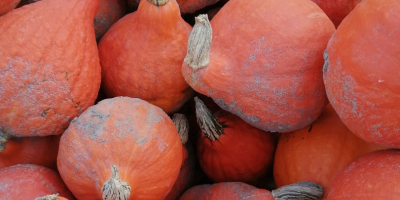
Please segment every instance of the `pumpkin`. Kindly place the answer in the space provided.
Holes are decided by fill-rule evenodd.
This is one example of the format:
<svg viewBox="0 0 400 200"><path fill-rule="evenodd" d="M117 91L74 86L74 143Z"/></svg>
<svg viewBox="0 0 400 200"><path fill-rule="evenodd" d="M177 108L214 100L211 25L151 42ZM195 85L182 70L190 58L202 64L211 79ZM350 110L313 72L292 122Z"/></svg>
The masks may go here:
<svg viewBox="0 0 400 200"><path fill-rule="evenodd" d="M58 151L60 136L48 136L44 137L31 137L15 138L11 138L7 143L5 149L0 152L0 168L2 168L18 164L34 164L44 166L56 170L56 162Z"/></svg>
<svg viewBox="0 0 400 200"><path fill-rule="evenodd" d="M195 97L196 107L196 113L198 124L202 131L201 137L198 141L197 150L197 154L201 167L207 176L215 182L242 182L250 184L257 184L261 179L272 167L273 158L276 145L274 137L270 134L254 127L245 122L238 117L225 111L218 112L212 115L211 112L199 98Z"/></svg>
<svg viewBox="0 0 400 200"><path fill-rule="evenodd" d="M181 18L178 5L175 0L166 0L161 2L156 0L150 1L145 0L140 2L140 6L136 12L127 15L116 23L104 36L99 43L99 51L102 70L102 84L104 91L108 97L126 96L143 99L161 108L166 112L171 114L176 111L192 96L193 92L186 82L181 74L181 65L185 56L188 37L191 26Z"/></svg>
<svg viewBox="0 0 400 200"><path fill-rule="evenodd" d="M294 184L285 186L272 191L271 192L267 190L263 189L259 189L253 186L244 183L238 182L224 182L211 185L206 184L193 187L188 190L181 196L179 200L209 200L213 199L224 200L276 200L293 199L310 200L312 199L316 200L321 198L323 193L323 188L317 184L310 182L301 182Z"/></svg>
<svg viewBox="0 0 400 200"><path fill-rule="evenodd" d="M94 25L96 37L97 40L101 40L100 39L114 23L124 16L126 12L126 1L124 0L99 0L99 3L94 20Z"/></svg>
<svg viewBox="0 0 400 200"><path fill-rule="evenodd" d="M180 10L182 14L190 13L194 13L194 12L206 7L207 6L217 3L220 0L180 0L176 0L179 5ZM129 5L134 8L139 4L140 0L128 0Z"/></svg>
<svg viewBox="0 0 400 200"><path fill-rule="evenodd" d="M64 132L72 119L81 113L94 103L100 86L101 75L93 24L94 15L98 2L97 0L43 0L14 10L0 18L0 103L0 142L2 146L8 137L59 135Z"/></svg>
<svg viewBox="0 0 400 200"><path fill-rule="evenodd" d="M33 199L31 200L51 194L59 193L60 196L67 198L71 200L75 199L71 193L65 185L58 173L52 170L45 167L31 164L19 164L0 169L0 197L3 199Z"/></svg>
<svg viewBox="0 0 400 200"><path fill-rule="evenodd" d="M126 200L159 200L165 198L177 179L182 164L183 146L176 128L169 116L159 108L143 100L126 97L117 97L104 100L89 108L77 118L73 120L61 138L57 161L57 165L61 176L72 193L77 199L94 200L102 199L107 200L113 199Z"/></svg>
<svg viewBox="0 0 400 200"><path fill-rule="evenodd" d="M398 200L400 195L400 190L399 186L400 182L400 173L399 168L400 158L400 154L399 150L384 150L371 153L363 156L352 163L346 168L340 172L333 182L331 188L327 192L327 196L326 200L363 200L367 199L380 200Z"/></svg>
<svg viewBox="0 0 400 200"><path fill-rule="evenodd" d="M309 126L299 130L281 135L276 151L274 161L274 168L273 173L276 186L279 187L301 181L310 181L318 183L328 190L334 177L343 169L348 166L351 162L365 154L384 148L380 146L370 144L355 136L342 122L330 104L328 104L323 113L318 119Z"/></svg>
<svg viewBox="0 0 400 200"><path fill-rule="evenodd" d="M397 27L400 22L400 3L396 0L367 0L361 2L346 18L338 28L328 45L325 57L326 61L323 74L327 95L329 100L343 122L354 134L368 142L383 145L390 147L400 148L400 78L399 80L400 47L396 44L400 43L400 31Z"/></svg>
<svg viewBox="0 0 400 200"><path fill-rule="evenodd" d="M0 16L1 16L5 14L16 7L17 7L17 6L21 0L2 0L0 3Z"/></svg>
<svg viewBox="0 0 400 200"><path fill-rule="evenodd" d="M362 1L363 0L311 0L314 2L324 11L334 24L336 28L337 27L338 27L342 20L353 10L356 5Z"/></svg>
<svg viewBox="0 0 400 200"><path fill-rule="evenodd" d="M182 68L184 78L194 90L211 97L222 108L238 116L251 125L266 131L277 132L288 132L302 128L308 125L318 117L327 103L324 86L322 78L323 52L330 37L335 29L333 24L318 6L309 0L267 0L230 0L219 10L210 23L205 15L201 15L196 18L196 23L190 35L187 52Z"/></svg>

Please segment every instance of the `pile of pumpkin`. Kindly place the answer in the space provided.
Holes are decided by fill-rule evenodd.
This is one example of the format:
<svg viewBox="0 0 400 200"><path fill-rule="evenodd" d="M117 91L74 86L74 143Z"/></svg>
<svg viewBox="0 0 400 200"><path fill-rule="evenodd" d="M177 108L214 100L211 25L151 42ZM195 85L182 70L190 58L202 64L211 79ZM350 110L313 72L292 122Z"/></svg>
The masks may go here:
<svg viewBox="0 0 400 200"><path fill-rule="evenodd" d="M69 199L90 200L175 200L294 199L357 200L365 199L384 200L399 199L400 191L400 127L400 2L396 0L222 0L24 0L1 0L0 8L0 199L53 200Z"/></svg>

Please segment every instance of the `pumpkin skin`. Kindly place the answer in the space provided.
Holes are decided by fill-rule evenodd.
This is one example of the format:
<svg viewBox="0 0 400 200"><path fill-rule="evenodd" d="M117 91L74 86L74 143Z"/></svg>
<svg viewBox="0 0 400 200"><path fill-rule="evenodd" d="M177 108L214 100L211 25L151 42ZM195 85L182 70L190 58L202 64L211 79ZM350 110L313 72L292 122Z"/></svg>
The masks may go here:
<svg viewBox="0 0 400 200"><path fill-rule="evenodd" d="M327 196L326 200L363 200L367 199L382 200L397 200L400 195L399 181L400 177L399 165L400 161L400 152L397 150L384 150L382 151L378 151L364 156L358 159L348 166L346 169L342 170L334 180L331 187L327 192Z"/></svg>
<svg viewBox="0 0 400 200"><path fill-rule="evenodd" d="M124 16L126 12L126 1L124 0L99 0L99 5L95 15L94 22L95 32L97 40L101 40L100 39L114 23Z"/></svg>
<svg viewBox="0 0 400 200"><path fill-rule="evenodd" d="M219 0L181 0L176 0L179 5L180 10L182 14L192 13L206 7L207 6L217 3ZM139 5L140 0L128 0L129 5L132 7L137 7L138 3Z"/></svg>
<svg viewBox="0 0 400 200"><path fill-rule="evenodd" d="M59 193L61 197L65 197L71 200L75 199L71 193L65 185L58 173L52 170L42 166L28 164L18 165L20 164L0 169L0 195L2 199L34 199L45 196L51 194Z"/></svg>
<svg viewBox="0 0 400 200"><path fill-rule="evenodd" d="M292 1L288 0L246 0L229 0L219 11L211 21L212 33L212 40L209 52L209 63L203 62L197 67L191 67L191 59L188 54L182 67L184 78L194 90L211 97L222 108L238 116L248 123L262 130L274 132L288 132L302 128L308 125L318 117L327 103L324 86L322 78L323 52L330 37L335 29L333 24L322 10L314 3L307 0ZM197 55L193 57L202 57Z"/></svg>
<svg viewBox="0 0 400 200"><path fill-rule="evenodd" d="M8 141L6 146L4 150L0 154L0 168L2 168L18 164L32 164L44 166L54 170L58 169L56 163L58 151L60 136L35 137L13 138Z"/></svg>
<svg viewBox="0 0 400 200"><path fill-rule="evenodd" d="M362 1L363 0L311 0L314 2L323 10L332 21L334 23L335 27L338 27L342 20L353 10L356 5Z"/></svg>
<svg viewBox="0 0 400 200"><path fill-rule="evenodd" d="M361 2L346 18L341 24L328 44L323 76L329 100L343 122L354 134L368 142L384 145L390 147L400 148L400 108L398 103L400 99L400 80L398 76L400 47L394 44L400 43L400 31L397 27L400 22L400 4L395 0L367 0Z"/></svg>
<svg viewBox="0 0 400 200"><path fill-rule="evenodd" d="M165 5L157 6L146 0L141 2L137 11L127 15L120 20L104 35L99 44L99 51L102 70L102 84L104 91L108 97L122 96L126 96L143 99L161 108L166 112L170 114L178 110L192 95L193 91L188 85L181 74L181 65L185 56L188 37L191 27L180 17L179 8L175 0L168 1Z"/></svg>
<svg viewBox="0 0 400 200"><path fill-rule="evenodd" d="M245 122L235 115L222 110L213 114L216 120L223 124L220 131L221 133L219 136L213 135L213 139L209 137L210 133L206 130L202 128L202 133L197 144L197 155L200 165L207 177L216 182L242 182L250 184L257 184L268 171L272 169L273 159L276 146L275 138L270 134L254 127ZM200 109L208 109L201 107L205 106L199 99L195 98L196 104L196 113L200 127L204 127L201 118L207 117L212 114L199 113Z"/></svg>
<svg viewBox="0 0 400 200"><path fill-rule="evenodd" d="M98 2L97 0L71 0L67 1L61 0L44 0L15 9L0 18L0 102L0 123L1 127L0 134L11 136L35 136L60 135L68 126L70 121L94 103L100 86L101 75L97 48L94 33L93 21Z"/></svg>
<svg viewBox="0 0 400 200"><path fill-rule="evenodd" d="M183 146L173 122L161 109L142 100L125 97L118 97L104 100L89 108L72 122L61 138L57 163L60 174L68 187L77 199L93 200L102 199L102 190L105 183L112 176L111 167L115 165L122 180L130 185L131 189L129 198L121 198L119 199L139 200L143 199L150 200L156 200L163 199L171 189L177 178L182 164Z"/></svg>
<svg viewBox="0 0 400 200"><path fill-rule="evenodd" d="M0 3L0 16L1 16L5 14L11 10L17 7L17 6L21 0L2 0Z"/></svg>
<svg viewBox="0 0 400 200"><path fill-rule="evenodd" d="M330 104L328 104L323 113L319 118L308 127L289 133L282 134L277 147L274 160L274 168L273 173L276 186L279 187L301 181L310 181L318 183L328 190L335 176L352 162L362 155L385 148L380 146L370 144L355 136L342 122Z"/></svg>

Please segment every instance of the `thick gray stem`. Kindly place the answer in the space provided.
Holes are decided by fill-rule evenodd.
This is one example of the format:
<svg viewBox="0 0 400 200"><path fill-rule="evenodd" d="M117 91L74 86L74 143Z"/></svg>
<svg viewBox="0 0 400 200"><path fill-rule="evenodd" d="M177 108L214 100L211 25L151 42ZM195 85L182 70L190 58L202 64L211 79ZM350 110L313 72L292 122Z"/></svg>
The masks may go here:
<svg viewBox="0 0 400 200"><path fill-rule="evenodd" d="M6 134L0 129L0 153L4 150L6 146L6 142L7 142L9 138L10 137Z"/></svg>
<svg viewBox="0 0 400 200"><path fill-rule="evenodd" d="M127 182L122 181L119 177L119 173L117 167L114 165L111 166L112 173L112 177L104 183L103 187L102 188L102 194L103 200L128 200L130 193L131 188Z"/></svg>
<svg viewBox="0 0 400 200"><path fill-rule="evenodd" d="M177 113L173 115L172 119L177 129L182 141L182 144L186 144L188 140L189 130L189 123L187 118L182 114Z"/></svg>
<svg viewBox="0 0 400 200"><path fill-rule="evenodd" d="M206 67L209 63L209 52L212 40L212 29L207 14L201 14L195 18L195 24L189 36L186 56L184 59L184 63L189 66L196 70L200 68Z"/></svg>
<svg viewBox="0 0 400 200"><path fill-rule="evenodd" d="M162 6L168 3L170 1L168 0L148 0L148 1L157 6Z"/></svg>
<svg viewBox="0 0 400 200"><path fill-rule="evenodd" d="M300 182L284 186L270 192L275 200L318 200L322 198L323 197L324 189L323 187L316 183L312 182L302 181L304 182Z"/></svg>
<svg viewBox="0 0 400 200"><path fill-rule="evenodd" d="M39 197L34 200L56 200L59 195L58 192L57 194L49 195L43 197Z"/></svg>
<svg viewBox="0 0 400 200"><path fill-rule="evenodd" d="M219 139L220 135L224 134L224 125L215 118L211 112L206 106L203 101L198 98L199 97L194 97L196 110L196 114L197 122L202 131L202 132L206 138L208 138L211 142Z"/></svg>

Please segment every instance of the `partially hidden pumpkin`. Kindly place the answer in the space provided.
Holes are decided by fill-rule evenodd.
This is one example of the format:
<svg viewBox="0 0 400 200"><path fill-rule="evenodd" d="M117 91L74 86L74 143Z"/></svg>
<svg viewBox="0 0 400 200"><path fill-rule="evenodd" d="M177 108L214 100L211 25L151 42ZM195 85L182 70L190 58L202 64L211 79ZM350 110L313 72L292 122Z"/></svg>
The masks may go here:
<svg viewBox="0 0 400 200"><path fill-rule="evenodd" d="M400 81L399 77L400 55L400 41L400 30L398 26L400 22L400 5L398 0L365 0L360 3L343 21L329 43L325 54L324 79L327 95L329 100L343 122L354 134L370 143L374 143L396 148L400 148Z"/></svg>
<svg viewBox="0 0 400 200"><path fill-rule="evenodd" d="M73 118L77 116L94 103L100 86L101 77L100 66L94 32L93 21L98 2L98 0L43 0L13 10L0 18L0 114L0 147L10 137L58 135L64 132Z"/></svg>
<svg viewBox="0 0 400 200"><path fill-rule="evenodd" d="M207 176L215 182L242 182L250 184L257 184L272 168L273 158L275 150L276 144L275 138L269 133L254 127L245 122L235 115L224 111L218 112L213 115L199 98L195 97L196 107L196 112L197 120L202 132L201 136L198 140L197 149L197 154L201 167Z"/></svg>
<svg viewBox="0 0 400 200"><path fill-rule="evenodd" d="M0 169L0 198L5 200L24 199L29 200L33 200L45 196L58 193L60 197L61 196L67 198L70 200L76 199L74 197L65 185L58 173L52 170L45 167L31 164L25 164L21 165L15 165Z"/></svg>
<svg viewBox="0 0 400 200"><path fill-rule="evenodd" d="M99 5L95 15L94 21L94 25L96 37L97 41L98 40L106 33L111 26L126 14L126 0L99 0Z"/></svg>
<svg viewBox="0 0 400 200"><path fill-rule="evenodd" d="M342 20L353 10L355 6L363 0L311 0L314 2L324 11L334 24L336 28L337 27L338 27Z"/></svg>
<svg viewBox="0 0 400 200"><path fill-rule="evenodd" d="M398 200L400 195L400 172L399 168L400 158L400 154L399 150L382 150L365 155L355 161L339 173L337 177L334 180L330 189L325 192L327 192L327 196L326 200L363 200L367 199L380 200Z"/></svg>
<svg viewBox="0 0 400 200"><path fill-rule="evenodd" d="M191 32L188 44L188 51L182 67L184 78L194 90L211 97L222 108L238 116L248 123L262 130L274 132L288 132L302 128L308 125L318 117L327 103L322 77L323 57L323 52L330 37L335 29L333 24L322 10L314 3L308 0L245 0L230 0L219 10L210 23L205 15L201 15L196 18L196 24Z"/></svg>
<svg viewBox="0 0 400 200"><path fill-rule="evenodd" d="M310 181L318 183L328 190L335 176L357 158L374 151L385 148L380 146L367 143L353 134L342 122L330 104L328 104L323 113L317 120L307 127L290 133L286 133L281 135L276 151L274 161L274 168L273 173L276 186L279 187L301 181Z"/></svg>
<svg viewBox="0 0 400 200"><path fill-rule="evenodd" d="M35 137L11 138L7 143L5 149L0 152L0 168L2 168L18 164L32 164L44 166L56 170L57 168L56 163L58 151L60 136L59 135L55 136Z"/></svg>
<svg viewBox="0 0 400 200"><path fill-rule="evenodd" d="M104 35L99 44L99 52L102 69L102 86L105 92L108 97L126 96L143 99L161 108L166 112L170 114L178 110L192 95L193 91L185 81L181 73L181 65L185 56L188 37L191 27L181 18L178 5L175 0L158 1L154 0L151 1L145 0L140 2L139 9L135 12L127 15L120 20Z"/></svg>
<svg viewBox="0 0 400 200"><path fill-rule="evenodd" d="M176 128L169 116L159 108L143 100L126 97L118 97L104 100L89 108L72 122L61 138L57 162L58 169L62 178L76 198L88 200L112 200L116 199L125 200L159 200L165 198L175 183L182 165L183 146Z"/></svg>
<svg viewBox="0 0 400 200"><path fill-rule="evenodd" d="M194 12L206 7L207 6L217 3L220 0L180 0L176 0L179 5L180 11L183 14L190 13L194 13ZM139 4L140 0L128 0L129 5L134 8ZM166 0L162 0L160 2L164 1Z"/></svg>
<svg viewBox="0 0 400 200"><path fill-rule="evenodd" d="M17 7L17 6L20 2L22 0L4 0L0 1L0 16L4 15L5 14L16 7Z"/></svg>

